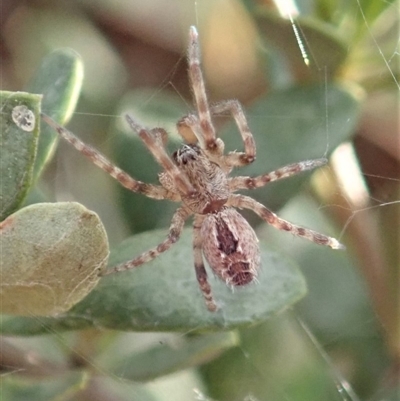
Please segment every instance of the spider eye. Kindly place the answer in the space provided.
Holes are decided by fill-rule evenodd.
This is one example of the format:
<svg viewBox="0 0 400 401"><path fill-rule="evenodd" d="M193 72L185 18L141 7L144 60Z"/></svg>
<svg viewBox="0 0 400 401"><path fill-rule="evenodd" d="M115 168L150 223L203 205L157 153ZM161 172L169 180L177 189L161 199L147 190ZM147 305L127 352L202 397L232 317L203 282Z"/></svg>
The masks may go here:
<svg viewBox="0 0 400 401"><path fill-rule="evenodd" d="M195 154L200 154L201 151L199 146L197 145L189 145L191 148L192 149L197 153Z"/></svg>
<svg viewBox="0 0 400 401"><path fill-rule="evenodd" d="M195 145L190 145L186 144L172 154L172 157L175 162L179 165L185 165L191 160L196 160L201 151L199 147Z"/></svg>

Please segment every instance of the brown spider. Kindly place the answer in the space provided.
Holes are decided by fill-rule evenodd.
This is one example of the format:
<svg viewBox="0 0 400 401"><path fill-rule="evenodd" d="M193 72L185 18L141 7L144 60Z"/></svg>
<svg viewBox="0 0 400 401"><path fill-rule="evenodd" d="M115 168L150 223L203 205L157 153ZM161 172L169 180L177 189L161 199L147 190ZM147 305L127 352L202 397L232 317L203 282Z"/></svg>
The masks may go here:
<svg viewBox="0 0 400 401"><path fill-rule="evenodd" d="M252 198L233 193L240 189L252 189L261 187L269 183L326 164L326 159L310 160L292 164L263 175L255 177L238 176L232 178L228 176L233 168L246 165L255 161L256 151L255 144L240 103L236 100L229 100L209 105L205 91L203 75L200 66L200 54L197 29L193 26L190 28L188 53L189 75L195 101L197 113L191 113L181 119L176 127L186 143L170 157L164 148L167 138L167 132L161 128L146 129L129 115L125 116L129 125L140 137L154 157L163 169L159 176L160 185L147 184L136 180L114 165L96 150L82 142L70 132L56 123L47 116L42 114L44 121L54 128L61 136L87 157L96 165L109 174L125 187L154 199L166 199L183 203L173 215L167 238L156 247L140 255L134 259L114 267L102 274L106 275L134 268L150 261L170 248L179 238L185 222L189 216L194 215L193 241L194 266L199 285L209 311L215 311L217 307L212 295L203 260L203 254L214 273L230 287L245 285L255 280L261 262L258 240L254 231L248 223L234 208L250 209L275 228L287 231L316 243L336 249L344 248L337 240L291 223L280 218L267 208ZM244 143L244 152L229 152L224 155L224 142L217 136L210 116L229 112L235 120Z"/></svg>

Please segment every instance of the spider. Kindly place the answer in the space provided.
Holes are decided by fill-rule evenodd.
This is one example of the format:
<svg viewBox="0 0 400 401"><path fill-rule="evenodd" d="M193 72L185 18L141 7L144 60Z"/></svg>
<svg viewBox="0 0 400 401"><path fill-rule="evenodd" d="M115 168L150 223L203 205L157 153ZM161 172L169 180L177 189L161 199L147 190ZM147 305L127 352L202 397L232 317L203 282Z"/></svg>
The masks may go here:
<svg viewBox="0 0 400 401"><path fill-rule="evenodd" d="M95 149L84 143L65 128L60 126L47 116L42 114L44 121L54 128L61 136L96 165L114 178L123 186L133 191L154 199L166 199L182 203L172 218L167 238L155 247L131 260L116 266L101 274L107 275L128 270L145 264L169 249L179 238L185 222L190 216L194 214L193 241L194 267L199 286L209 311L217 311L217 305L213 297L207 277L203 255L215 274L232 288L248 284L255 280L261 263L257 236L251 226L235 208L252 210L263 220L277 229L287 231L316 243L338 249L344 248L337 240L309 229L298 226L280 218L265 206L248 196L234 193L239 190L260 188L268 183L326 164L326 159L309 160L288 165L266 174L255 177L242 176L228 177L234 167L240 167L252 163L256 157L256 146L241 105L237 100L228 100L213 104L208 103L200 61L200 54L197 29L192 25L189 34L188 57L188 71L197 111L190 113L178 121L177 130L186 143L169 157L165 149L168 133L162 128L146 129L128 113L125 117L131 129L136 132L152 154L163 170L159 175L159 185L144 183L133 178L117 167ZM211 116L230 113L237 125L244 144L244 152L233 151L224 153L224 142L216 136Z"/></svg>

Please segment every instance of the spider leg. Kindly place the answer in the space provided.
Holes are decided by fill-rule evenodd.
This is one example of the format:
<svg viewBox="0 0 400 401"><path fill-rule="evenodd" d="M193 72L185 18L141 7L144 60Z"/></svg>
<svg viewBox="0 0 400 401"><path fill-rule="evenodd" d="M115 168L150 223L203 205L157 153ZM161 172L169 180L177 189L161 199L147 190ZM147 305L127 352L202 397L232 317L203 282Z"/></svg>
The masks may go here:
<svg viewBox="0 0 400 401"><path fill-rule="evenodd" d="M321 158L319 159L309 160L291 164L277 169L269 173L254 177L245 176L241 176L229 178L229 187L231 191L235 191L241 189L253 189L262 187L271 182L286 178L304 171L311 170L318 167L325 165L329 161L325 158Z"/></svg>
<svg viewBox="0 0 400 401"><path fill-rule="evenodd" d="M200 124L197 116L193 113L189 113L181 118L176 124L178 133L179 133L186 143L191 144L195 144L198 142L200 142L202 148L205 148L205 144L202 132L201 131Z"/></svg>
<svg viewBox="0 0 400 401"><path fill-rule="evenodd" d="M177 166L170 157L163 146L163 144L166 140L167 132L161 128L156 128L149 131L136 122L128 113L125 117L132 130L138 133L139 136L150 151L156 160L173 179L176 187L181 194L188 195L194 194L195 191L190 183L188 178Z"/></svg>
<svg viewBox="0 0 400 401"><path fill-rule="evenodd" d="M71 132L60 125L48 116L42 113L41 114L42 119L60 135L65 140L73 146L81 153L91 160L90 161L117 180L124 187L134 192L140 193L154 199L167 199L177 201L181 200L179 196L161 186L144 183L133 178L128 174L116 166L103 155L93 148L82 141Z"/></svg>
<svg viewBox="0 0 400 401"><path fill-rule="evenodd" d="M198 40L198 33L195 27L191 25L189 34L190 42L188 48L188 62L189 66L188 71L199 119L199 124L201 132L202 140L199 139L200 144L204 145L204 149L214 155L221 155L223 152L221 141L216 135L214 127L211 120L211 115L205 89L204 80L200 65L200 50ZM196 133L195 129L192 130ZM190 124L189 127L193 127Z"/></svg>
<svg viewBox="0 0 400 401"><path fill-rule="evenodd" d="M293 235L304 238L317 244L331 247L333 249L344 249L344 246L335 239L324 235L310 229L295 225L279 217L263 205L250 197L242 195L231 195L226 205L239 208L250 209L258 215L265 221L277 229L291 232Z"/></svg>
<svg viewBox="0 0 400 401"><path fill-rule="evenodd" d="M229 152L224 158L226 164L232 167L237 166L243 166L252 163L256 157L256 147L254 139L248 125L247 120L241 105L238 100L233 99L213 104L211 106L211 113L214 115L218 115L227 112L231 113L237 125L243 141L245 152Z"/></svg>
<svg viewBox="0 0 400 401"><path fill-rule="evenodd" d="M204 216L196 216L193 227L193 250L195 270L198 283L201 291L205 300L206 305L208 310L212 312L217 310L217 307L213 298L210 285L207 279L207 273L205 269L202 253L202 238L200 232Z"/></svg>
<svg viewBox="0 0 400 401"><path fill-rule="evenodd" d="M175 243L179 240L185 221L192 213L183 207L178 209L173 216L172 219L167 238L157 246L143 253L134 259L124 263L118 265L102 273L101 276L108 275L132 269L148 262L154 259L162 253L166 251Z"/></svg>
<svg viewBox="0 0 400 401"><path fill-rule="evenodd" d="M159 128L152 128L154 129L150 129L150 134L155 137L156 141L160 144L161 147L165 148L166 144L167 146L168 139L168 135L165 129Z"/></svg>

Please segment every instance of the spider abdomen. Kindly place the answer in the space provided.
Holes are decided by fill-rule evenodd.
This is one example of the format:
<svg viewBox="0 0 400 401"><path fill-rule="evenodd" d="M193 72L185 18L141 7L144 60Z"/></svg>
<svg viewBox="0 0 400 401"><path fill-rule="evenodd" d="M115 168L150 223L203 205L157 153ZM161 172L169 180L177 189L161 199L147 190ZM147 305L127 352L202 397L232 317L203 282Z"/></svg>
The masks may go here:
<svg viewBox="0 0 400 401"><path fill-rule="evenodd" d="M209 214L205 217L201 229L202 242L204 255L208 263L216 275L230 286L238 286L245 285L251 282L256 278L258 269L260 266L260 253L258 244L258 240L254 231L247 221L234 208L225 208L217 212Z"/></svg>

